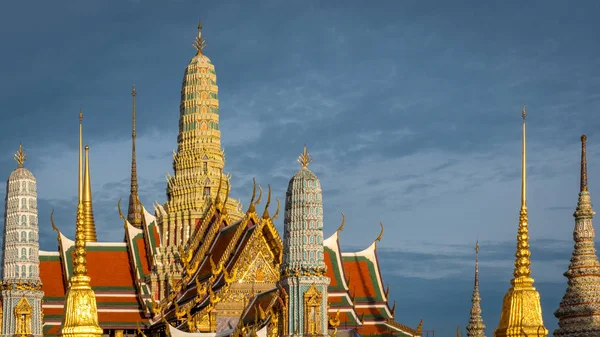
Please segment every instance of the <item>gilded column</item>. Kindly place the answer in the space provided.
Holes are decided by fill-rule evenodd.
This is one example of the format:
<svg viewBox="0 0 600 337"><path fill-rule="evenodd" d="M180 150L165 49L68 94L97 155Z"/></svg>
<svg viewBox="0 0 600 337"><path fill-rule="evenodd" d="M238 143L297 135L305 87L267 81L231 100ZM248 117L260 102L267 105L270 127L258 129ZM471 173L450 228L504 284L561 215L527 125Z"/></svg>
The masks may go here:
<svg viewBox="0 0 600 337"><path fill-rule="evenodd" d="M522 112L523 123L522 130L523 134L522 145L522 174L521 205L518 229L515 268L513 274L514 278L510 281L512 286L504 297L503 305L499 325L494 333L494 337L520 337L535 336L546 337L548 332L543 323L542 311L540 301L540 296L533 285L534 280L531 276L531 268L528 217L526 202L526 113L524 105Z"/></svg>
<svg viewBox="0 0 600 337"><path fill-rule="evenodd" d="M26 156L21 144L15 156L18 166L10 175L7 182L6 206L4 220L3 250L2 263L3 269L2 286L1 335L9 337L18 334L25 334L37 337L42 337L42 321L41 302L44 295L41 289L42 285L39 274L39 230L38 225L36 180L32 173L24 167Z"/></svg>
<svg viewBox="0 0 600 337"><path fill-rule="evenodd" d="M600 265L594 244L595 230L592 221L594 214L588 189L587 174L586 143L587 136L581 135L581 174L579 198L576 210L574 214L575 220L575 225L573 233L574 247L570 265L564 275L568 280L568 286L559 307L554 314L558 320L559 328L553 331L554 336L568 337L600 336Z"/></svg>

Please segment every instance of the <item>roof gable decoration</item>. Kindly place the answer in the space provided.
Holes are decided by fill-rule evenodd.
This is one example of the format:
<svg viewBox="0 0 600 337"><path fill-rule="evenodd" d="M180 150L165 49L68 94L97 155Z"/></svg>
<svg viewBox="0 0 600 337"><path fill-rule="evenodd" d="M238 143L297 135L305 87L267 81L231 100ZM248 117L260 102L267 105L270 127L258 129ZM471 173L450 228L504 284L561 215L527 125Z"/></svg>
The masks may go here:
<svg viewBox="0 0 600 337"><path fill-rule="evenodd" d="M374 284L378 295L382 298L383 301L387 301L387 293L383 290L384 288L383 281L378 261L376 250L377 242L381 241L384 231L384 226L380 222L381 230L379 235L370 246L365 249L361 251L352 253L346 252L342 252L341 255L343 261L357 261L361 259L359 258L364 258L372 264L375 280L372 280L377 284Z"/></svg>
<svg viewBox="0 0 600 337"><path fill-rule="evenodd" d="M350 288L349 287L349 279L347 279L344 269L342 260L342 256L339 239L339 234L344 228L346 219L345 214L341 211L342 219L341 224L335 232L328 238L323 241L324 248L331 250L334 254L333 258L336 260L331 262L332 267L336 268L338 270L328 270L327 272L328 276L338 279L336 276L340 276L338 282L341 282L342 289L347 292ZM347 297L350 299L350 296Z"/></svg>
<svg viewBox="0 0 600 337"><path fill-rule="evenodd" d="M271 282L275 283L280 279L279 265L274 263L275 259L275 252L273 252L271 247L266 241L260 230L255 229L252 233L245 247L241 247L243 250L236 261L234 261L233 269L237 269L240 281L242 280L252 282Z"/></svg>

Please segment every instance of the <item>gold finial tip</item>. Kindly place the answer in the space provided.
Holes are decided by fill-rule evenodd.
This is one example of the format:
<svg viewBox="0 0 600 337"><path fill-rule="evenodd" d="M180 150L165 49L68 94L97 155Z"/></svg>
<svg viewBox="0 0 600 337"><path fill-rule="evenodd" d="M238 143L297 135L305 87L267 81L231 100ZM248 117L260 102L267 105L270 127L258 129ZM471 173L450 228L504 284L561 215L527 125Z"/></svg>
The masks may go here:
<svg viewBox="0 0 600 337"><path fill-rule="evenodd" d="M584 133L581 137L581 140L584 144L586 142L587 138L587 137Z"/></svg>
<svg viewBox="0 0 600 337"><path fill-rule="evenodd" d="M26 160L27 159L26 154L23 150L22 143L20 143L19 148L19 150L15 153L14 158L17 163L18 163L18 167L23 167L23 165Z"/></svg>
<svg viewBox="0 0 600 337"><path fill-rule="evenodd" d="M303 151L303 153L298 157L298 161L302 166L303 167L307 167L312 161L312 159L310 155L307 151L306 145L305 144Z"/></svg>
<svg viewBox="0 0 600 337"><path fill-rule="evenodd" d="M83 114L82 109L80 109L79 114L79 118L80 122L81 122L83 118Z"/></svg>
<svg viewBox="0 0 600 337"><path fill-rule="evenodd" d="M89 150L89 146L87 144L85 147L85 150Z"/></svg>
<svg viewBox="0 0 600 337"><path fill-rule="evenodd" d="M526 117L526 113L527 115L526 110L526 105L523 105L522 112L522 118L525 119Z"/></svg>

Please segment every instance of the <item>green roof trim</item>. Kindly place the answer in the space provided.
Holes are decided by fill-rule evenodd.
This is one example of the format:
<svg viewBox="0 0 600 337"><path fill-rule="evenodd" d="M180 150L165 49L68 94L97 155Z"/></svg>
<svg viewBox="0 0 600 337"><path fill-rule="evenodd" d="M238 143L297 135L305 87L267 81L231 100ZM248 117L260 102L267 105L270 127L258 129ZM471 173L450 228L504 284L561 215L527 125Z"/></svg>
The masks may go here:
<svg viewBox="0 0 600 337"><path fill-rule="evenodd" d="M380 288L377 275L378 275L377 271L375 270L376 266L371 260L364 256L355 256L357 255L346 256L342 255L342 261L349 262L365 262L367 265L371 283L375 291L376 296L372 298L368 297L355 297L355 302L385 302L383 296L383 290Z"/></svg>
<svg viewBox="0 0 600 337"><path fill-rule="evenodd" d="M337 285L335 286L328 285L328 291L341 291L345 292L346 291L343 285L345 283L341 274L341 269L344 267L339 266L337 259L337 253L333 250L328 247L324 246L324 251L328 252L331 258L330 257L331 264L333 268L333 273L337 283Z"/></svg>

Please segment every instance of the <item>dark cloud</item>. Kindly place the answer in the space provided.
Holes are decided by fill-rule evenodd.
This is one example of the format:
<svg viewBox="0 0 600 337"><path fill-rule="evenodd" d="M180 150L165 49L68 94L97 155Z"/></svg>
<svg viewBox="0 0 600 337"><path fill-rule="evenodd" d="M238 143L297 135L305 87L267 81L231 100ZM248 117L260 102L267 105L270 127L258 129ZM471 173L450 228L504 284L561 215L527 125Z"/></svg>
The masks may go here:
<svg viewBox="0 0 600 337"><path fill-rule="evenodd" d="M488 336L492 335L512 270L516 230L520 181L520 105L528 104L529 200L533 269L549 329L557 324L552 315L565 288L561 273L566 270L571 250L572 215L578 188L579 135L587 132L590 186L600 179L599 148L594 145L600 124L596 108L600 102L600 84L597 36L599 6L593 1L575 7L556 1L524 4L515 2L462 4L407 1L368 6L356 1L306 1L298 3L224 1L198 4L191 1L110 1L101 2L36 3L36 12L16 1L0 13L0 35L4 48L0 58L1 124L0 177L6 177L15 166L12 155L22 140L29 155L27 166L38 176L41 248L54 251L57 239L48 221L53 208L56 225L72 239L75 221L77 113L83 107L85 140L92 148L92 174L96 222L100 240L122 241L123 229L115 206L120 197L125 209L128 193L131 84L137 84L138 169L141 201L148 207L165 199L165 175L171 171L171 150L176 147L181 82L184 68L194 51L191 46L198 17L202 18L208 43L206 52L217 68L226 171L233 173L231 195L247 206L252 190L252 176L264 187L271 183L274 196L283 201L289 177L298 169L295 159L305 143L315 158L311 168L320 176L323 186L326 235L339 226L341 210L349 217L342 236L344 246L367 247L378 234L380 220L387 226L380 255L386 281L391 283L400 322L414 326L424 317L426 328L452 335L455 326L467 324L472 272L472 246L465 243L482 239L482 292ZM382 248L403 248L386 254ZM276 223L281 230L283 216Z"/></svg>

